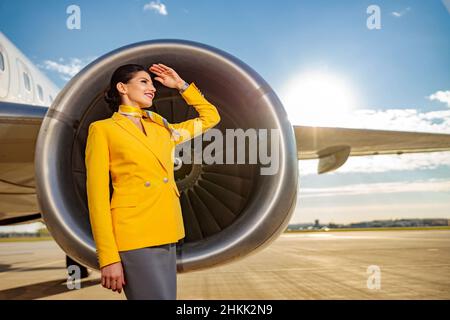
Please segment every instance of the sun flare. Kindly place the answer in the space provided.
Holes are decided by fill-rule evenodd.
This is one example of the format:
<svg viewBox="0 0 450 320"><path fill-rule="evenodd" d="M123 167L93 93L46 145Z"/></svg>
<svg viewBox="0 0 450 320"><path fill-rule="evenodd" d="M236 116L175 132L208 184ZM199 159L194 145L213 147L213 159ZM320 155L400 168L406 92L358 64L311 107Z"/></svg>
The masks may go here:
<svg viewBox="0 0 450 320"><path fill-rule="evenodd" d="M291 79L285 87L280 98L281 99L292 124L320 126L332 126L337 124L339 120L344 119L352 110L356 109L355 97L353 91L345 81L332 74L314 72L316 73L305 73Z"/></svg>

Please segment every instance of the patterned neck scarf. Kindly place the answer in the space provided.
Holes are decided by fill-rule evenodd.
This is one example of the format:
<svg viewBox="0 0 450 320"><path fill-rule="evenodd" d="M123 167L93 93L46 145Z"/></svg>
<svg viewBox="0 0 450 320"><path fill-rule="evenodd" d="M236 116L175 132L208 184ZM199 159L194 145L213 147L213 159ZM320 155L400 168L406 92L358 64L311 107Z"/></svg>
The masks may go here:
<svg viewBox="0 0 450 320"><path fill-rule="evenodd" d="M175 129L172 126L166 119L157 113L148 110L144 110L138 107L126 105L121 104L118 111L120 114L127 115L139 118L149 119L163 126L168 129L171 133L173 139L178 140L181 134Z"/></svg>

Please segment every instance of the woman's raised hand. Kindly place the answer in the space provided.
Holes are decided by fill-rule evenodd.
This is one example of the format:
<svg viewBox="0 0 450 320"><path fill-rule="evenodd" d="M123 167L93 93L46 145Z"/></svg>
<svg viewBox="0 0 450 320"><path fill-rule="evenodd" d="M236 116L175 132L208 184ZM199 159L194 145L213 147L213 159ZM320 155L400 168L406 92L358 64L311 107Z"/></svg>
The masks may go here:
<svg viewBox="0 0 450 320"><path fill-rule="evenodd" d="M125 284L125 282L122 264L120 261L115 263L105 266L101 269L101 278L102 286L113 291L118 291L118 293L121 293L122 289Z"/></svg>
<svg viewBox="0 0 450 320"><path fill-rule="evenodd" d="M163 64L158 63L160 64L153 64L149 69L151 72L157 75L154 79L158 81L164 85L165 86L171 88L175 88L179 90L181 89L185 82L176 72L176 71L169 67Z"/></svg>

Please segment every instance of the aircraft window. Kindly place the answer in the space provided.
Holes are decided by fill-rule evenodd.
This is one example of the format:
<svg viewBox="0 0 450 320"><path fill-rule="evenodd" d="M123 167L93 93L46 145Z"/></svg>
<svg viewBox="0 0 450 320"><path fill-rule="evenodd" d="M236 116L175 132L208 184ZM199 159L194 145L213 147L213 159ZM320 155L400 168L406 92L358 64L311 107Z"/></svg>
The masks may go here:
<svg viewBox="0 0 450 320"><path fill-rule="evenodd" d="M2 52L0 52L0 70L3 71L5 70L4 57Z"/></svg>
<svg viewBox="0 0 450 320"><path fill-rule="evenodd" d="M37 85L38 93L39 98L42 102L44 99L44 95L42 87L39 85Z"/></svg>
<svg viewBox="0 0 450 320"><path fill-rule="evenodd" d="M25 87L27 91L31 91L31 83L29 75L25 72L23 72L24 81Z"/></svg>

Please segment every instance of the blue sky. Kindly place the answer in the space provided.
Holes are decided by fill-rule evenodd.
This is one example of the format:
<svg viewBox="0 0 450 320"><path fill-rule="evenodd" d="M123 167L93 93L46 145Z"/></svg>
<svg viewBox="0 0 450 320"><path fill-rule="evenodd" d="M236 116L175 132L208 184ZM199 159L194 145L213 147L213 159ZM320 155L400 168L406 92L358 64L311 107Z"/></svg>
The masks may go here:
<svg viewBox="0 0 450 320"><path fill-rule="evenodd" d="M403 0L376 1L352 0L331 1L327 0L303 1L189 1L63 1L59 0L33 1L0 1L0 30L61 88L81 68L95 58L124 45L151 39L174 38L198 41L224 50L248 64L270 83L284 103L292 123L297 124L450 133L450 3L446 0L409 1ZM314 221L344 223L363 220L417 217L450 217L450 152L414 155L366 157L353 157L335 173L318 176L314 174L317 161L300 162L300 191L296 212L291 222ZM69 30L66 26L66 8L73 3L81 8L81 30ZM380 29L370 30L365 23L370 15L366 11L370 5L378 5L381 14Z"/></svg>

